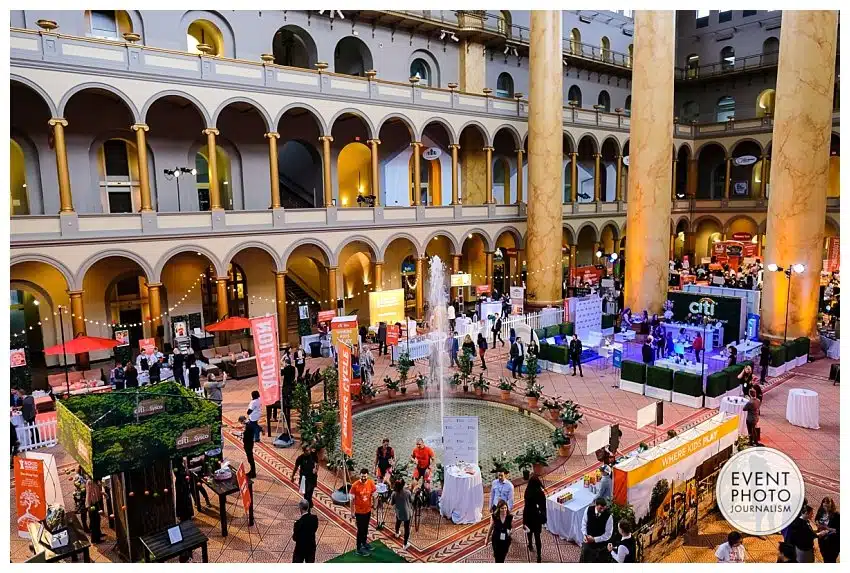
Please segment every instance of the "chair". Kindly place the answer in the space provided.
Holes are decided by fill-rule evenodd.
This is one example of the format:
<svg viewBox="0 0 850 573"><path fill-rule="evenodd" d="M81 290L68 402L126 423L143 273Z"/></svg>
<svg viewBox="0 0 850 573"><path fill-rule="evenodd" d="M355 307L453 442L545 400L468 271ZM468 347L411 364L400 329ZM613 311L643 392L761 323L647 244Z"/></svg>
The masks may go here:
<svg viewBox="0 0 850 573"><path fill-rule="evenodd" d="M52 388L56 389L60 389L64 390L66 386L65 373L49 374L48 377L48 383Z"/></svg>
<svg viewBox="0 0 850 573"><path fill-rule="evenodd" d="M78 371L68 372L69 379L69 383L72 384L83 382L85 378L83 372Z"/></svg>
<svg viewBox="0 0 850 573"><path fill-rule="evenodd" d="M101 381L103 378L103 374L102 369L98 368L96 369L86 370L84 373L84 380L96 380Z"/></svg>
<svg viewBox="0 0 850 573"><path fill-rule="evenodd" d="M227 348L229 349L229 353L235 353L233 354L241 353L243 350L241 343L231 343Z"/></svg>
<svg viewBox="0 0 850 573"><path fill-rule="evenodd" d="M228 346L218 346L216 347L215 348L215 353L217 357L222 358L227 356L230 354L230 350Z"/></svg>
<svg viewBox="0 0 850 573"><path fill-rule="evenodd" d="M201 352L202 356L208 360L211 360L216 358L216 354L214 349L209 348L207 349L203 349Z"/></svg>

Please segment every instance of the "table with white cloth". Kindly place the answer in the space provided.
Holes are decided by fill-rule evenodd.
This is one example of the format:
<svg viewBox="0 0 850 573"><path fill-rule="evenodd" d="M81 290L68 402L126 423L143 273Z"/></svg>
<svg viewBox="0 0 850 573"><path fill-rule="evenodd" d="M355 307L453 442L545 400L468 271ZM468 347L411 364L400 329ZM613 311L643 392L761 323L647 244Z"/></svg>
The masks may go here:
<svg viewBox="0 0 850 573"><path fill-rule="evenodd" d="M790 389L788 393L788 397L786 409L786 420L793 425L813 429L819 429L819 397L818 393L807 389Z"/></svg>
<svg viewBox="0 0 850 573"><path fill-rule="evenodd" d="M688 364L677 363L670 359L659 359L654 362L654 366L663 367L675 371L682 371L700 376L703 374L703 365L699 363L686 363Z"/></svg>
<svg viewBox="0 0 850 573"><path fill-rule="evenodd" d="M667 330L672 330L676 336L680 330L684 331L686 336L691 340L697 336L695 335L705 333L704 348L707 351L711 351L717 346L722 346L723 336L723 325L696 325L677 322L662 321L662 326Z"/></svg>
<svg viewBox="0 0 850 573"><path fill-rule="evenodd" d="M738 429L740 435L748 435L746 424L746 414L744 410L745 405L750 402L748 398L737 396L733 397L729 396L724 396L721 400L719 410L720 412L732 414L739 416L739 420Z"/></svg>
<svg viewBox="0 0 850 573"><path fill-rule="evenodd" d="M594 501L597 494L588 487L584 487L583 481L578 481L547 497L546 503L547 515L547 530L563 539L575 542L576 544L581 545L582 541L581 525L587 509ZM558 503L557 498L569 490L574 497L564 504Z"/></svg>
<svg viewBox="0 0 850 573"><path fill-rule="evenodd" d="M820 337L820 343L827 356L832 359L839 360L840 358L840 341L837 339L822 335Z"/></svg>
<svg viewBox="0 0 850 573"><path fill-rule="evenodd" d="M738 352L738 361L755 358L760 352L763 343L753 340L746 340L734 345Z"/></svg>
<svg viewBox="0 0 850 573"><path fill-rule="evenodd" d="M482 519L482 507L484 500L483 482L479 466L474 464L464 464L460 465L452 465L445 469L443 489L439 504L441 515L451 519L456 524L469 524L476 523Z"/></svg>

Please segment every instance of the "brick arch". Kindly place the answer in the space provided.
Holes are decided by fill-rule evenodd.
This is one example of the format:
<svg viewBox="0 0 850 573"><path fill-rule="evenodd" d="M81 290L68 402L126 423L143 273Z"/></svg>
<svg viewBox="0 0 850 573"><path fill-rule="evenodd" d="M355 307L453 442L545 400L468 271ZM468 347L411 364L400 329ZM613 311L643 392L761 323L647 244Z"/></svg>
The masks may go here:
<svg viewBox="0 0 850 573"><path fill-rule="evenodd" d="M291 244L284 252L280 258L280 267L285 271L288 267L288 261L293 252L300 246L310 245L318 248L326 256L325 264L329 266L336 266L336 260L333 251L326 243L321 240L309 237L305 237L298 240Z"/></svg>
<svg viewBox="0 0 850 573"><path fill-rule="evenodd" d="M277 124L272 124L272 119L268 111L263 106L252 99L241 95L229 98L221 103L212 115L211 119L213 124L217 124L219 116L228 105L235 103L245 103L251 105L260 115L260 116L266 125L267 132L276 131Z"/></svg>
<svg viewBox="0 0 850 573"><path fill-rule="evenodd" d="M280 265L281 256L269 245L259 241L248 241L237 245L232 248L223 259L222 261L225 268L230 264L235 256L246 249L255 248L264 251L272 258L275 272L280 272L284 270Z"/></svg>
<svg viewBox="0 0 850 573"><path fill-rule="evenodd" d="M441 230L437 230L430 234L423 243L423 250L427 251L427 247L434 238L441 236L448 239L452 247L452 255L459 255L461 252L461 245L459 245L456 237L447 231Z"/></svg>
<svg viewBox="0 0 850 573"><path fill-rule="evenodd" d="M215 124L212 120L206 107L194 96L184 91L171 89L169 90L164 90L155 94L148 99L143 106L141 112L141 121L147 122L147 116L152 105L162 98L169 96L173 96L182 98L190 102L195 108L198 113L201 117L203 123L209 128L214 128Z"/></svg>
<svg viewBox="0 0 850 573"><path fill-rule="evenodd" d="M218 277L222 277L227 275L227 266L222 264L218 256L213 253L210 249L196 245L188 244L186 245L179 245L169 250L160 258L155 267L152 282L160 282L162 271L167 263L178 254L189 252L196 252L206 256L215 269Z"/></svg>
<svg viewBox="0 0 850 573"><path fill-rule="evenodd" d="M427 242L423 247L413 235L405 232L401 232L392 235L381 245L380 249L376 254L381 261L385 260L386 252L389 246L396 240L401 239L405 239L411 242L418 257L422 257L425 256L425 250L427 246Z"/></svg>
<svg viewBox="0 0 850 573"><path fill-rule="evenodd" d="M16 265L29 262L36 262L43 263L55 269L62 275L66 282L66 286L68 290L79 290L81 287L81 283L78 285L75 280L75 276L66 265L55 258L37 253L24 253L10 256L10 269Z"/></svg>
<svg viewBox="0 0 850 573"><path fill-rule="evenodd" d="M154 272L148 261L137 253L132 251L120 249L108 249L94 254L84 261L75 275L75 281L79 288L82 288L83 283L85 276L94 264L101 260L111 257L119 257L134 261L142 270L146 278L149 283L159 283L159 272Z"/></svg>

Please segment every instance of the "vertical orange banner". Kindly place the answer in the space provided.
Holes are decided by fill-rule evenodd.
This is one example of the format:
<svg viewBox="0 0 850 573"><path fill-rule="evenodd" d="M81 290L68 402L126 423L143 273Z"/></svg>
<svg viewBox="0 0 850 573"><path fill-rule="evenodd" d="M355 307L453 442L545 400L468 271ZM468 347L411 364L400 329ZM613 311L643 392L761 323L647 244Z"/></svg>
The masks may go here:
<svg viewBox="0 0 850 573"><path fill-rule="evenodd" d="M39 522L45 519L46 515L47 503L45 494L44 467L42 460L38 459L28 459L16 455L14 462L15 495L18 515L17 523L18 535L29 539L28 526L29 522Z"/></svg>
<svg viewBox="0 0 850 573"><path fill-rule="evenodd" d="M259 390L261 397L262 404L267 406L276 403L280 398L280 371L277 326L277 320L275 316L251 318L251 333L253 337L256 356Z"/></svg>
<svg viewBox="0 0 850 573"><path fill-rule="evenodd" d="M248 479L245 470L244 463L240 463L236 476L244 509L246 513L250 513L250 509L252 502L251 491L249 487Z"/></svg>
<svg viewBox="0 0 850 573"><path fill-rule="evenodd" d="M352 420L351 392L352 374L352 359L351 348L345 344L340 344L338 351L339 383L338 385L340 417L341 439L341 447L343 452L348 456L352 456L352 443L353 439Z"/></svg>

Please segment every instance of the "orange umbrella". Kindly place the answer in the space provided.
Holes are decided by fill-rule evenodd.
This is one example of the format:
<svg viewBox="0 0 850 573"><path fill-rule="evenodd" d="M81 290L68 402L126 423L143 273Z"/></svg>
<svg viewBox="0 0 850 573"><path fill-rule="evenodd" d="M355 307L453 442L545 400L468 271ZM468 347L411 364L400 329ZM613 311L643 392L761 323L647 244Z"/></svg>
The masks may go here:
<svg viewBox="0 0 850 573"><path fill-rule="evenodd" d="M251 325L249 319L242 317L230 317L206 327L205 330L209 332L214 332L231 331L249 329Z"/></svg>
<svg viewBox="0 0 850 573"><path fill-rule="evenodd" d="M103 350L108 350L118 346L119 342L113 339L96 337L82 336L65 343L46 348L43 353L47 355L72 354L79 354Z"/></svg>

